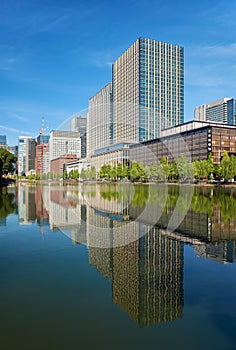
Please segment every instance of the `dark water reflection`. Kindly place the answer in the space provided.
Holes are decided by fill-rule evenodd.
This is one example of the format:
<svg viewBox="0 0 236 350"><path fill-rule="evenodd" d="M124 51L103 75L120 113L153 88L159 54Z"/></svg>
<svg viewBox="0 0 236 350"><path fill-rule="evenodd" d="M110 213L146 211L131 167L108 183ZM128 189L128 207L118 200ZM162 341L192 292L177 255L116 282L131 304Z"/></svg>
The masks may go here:
<svg viewBox="0 0 236 350"><path fill-rule="evenodd" d="M72 344L68 347L54 340L62 330L60 326L51 331L51 345L47 348L108 348L119 332L133 335L122 346L117 340L112 348L153 348L159 340L159 349L170 349L177 344L183 349L233 349L236 342L234 331L236 324L236 292L235 269L236 251L236 188L222 188L134 185L83 185L65 187L56 185L34 186L22 185L0 189L0 238L2 238L0 275L5 285L2 290L3 305L0 313L16 327L15 319L23 309L33 308L36 315L40 314L40 308L22 292L22 283L28 286L49 313L49 317L44 320L46 328L59 313L55 308L59 301L65 306L64 317L67 321L67 326L64 330L65 337L70 337ZM100 326L111 327L112 321L114 329L106 339L98 336ZM95 320L102 302L104 314L95 325L86 326L86 319ZM68 328L72 330L77 323L77 335L81 337L81 347L77 346ZM11 343L4 337L4 349L16 348L17 343ZM21 321L27 325L33 315L25 317L23 312ZM56 299L50 297L55 285L57 286ZM7 335L10 329L4 322L2 329ZM36 335L30 326L29 332L33 342ZM20 271L17 262L27 261ZM9 289L15 287L15 293L8 297ZM88 336L90 332L96 335L93 342ZM11 298L16 301L14 307L9 307ZM65 287L71 298L64 298ZM50 261L53 255L57 263L57 267ZM140 329L148 329L150 333L142 333ZM204 345L198 335L198 331L202 334ZM42 237L37 243L33 237ZM169 328L159 328L165 325L173 325ZM123 317L129 316L131 324ZM119 306L121 313L113 306ZM13 229L17 234L9 234ZM21 336L16 332L22 344ZM139 325L134 330L133 325ZM25 296L19 298L20 293Z"/></svg>

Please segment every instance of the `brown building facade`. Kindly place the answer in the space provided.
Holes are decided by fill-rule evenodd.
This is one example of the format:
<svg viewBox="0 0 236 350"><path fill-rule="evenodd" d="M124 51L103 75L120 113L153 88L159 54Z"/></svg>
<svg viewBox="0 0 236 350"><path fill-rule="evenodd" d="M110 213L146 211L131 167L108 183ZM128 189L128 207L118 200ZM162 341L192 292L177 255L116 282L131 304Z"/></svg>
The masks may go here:
<svg viewBox="0 0 236 350"><path fill-rule="evenodd" d="M76 159L78 159L77 158L76 154L67 154L62 156L61 156L51 161L50 166L50 172L55 174L56 175L62 175L63 173L64 168L64 164Z"/></svg>

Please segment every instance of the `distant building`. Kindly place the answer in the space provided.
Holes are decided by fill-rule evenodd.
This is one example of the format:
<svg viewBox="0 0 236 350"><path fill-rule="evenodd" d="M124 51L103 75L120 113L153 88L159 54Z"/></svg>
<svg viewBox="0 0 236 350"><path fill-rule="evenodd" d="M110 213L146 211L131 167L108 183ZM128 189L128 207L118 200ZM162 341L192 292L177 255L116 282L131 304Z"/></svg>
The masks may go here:
<svg viewBox="0 0 236 350"><path fill-rule="evenodd" d="M236 125L236 101L232 98L223 98L213 102L196 107L194 113L194 120L199 121L209 121L227 124L232 125Z"/></svg>
<svg viewBox="0 0 236 350"><path fill-rule="evenodd" d="M18 145L18 174L21 175L26 174L27 168L28 170L28 164L26 168L27 158L27 153L26 146L27 140L32 140L32 137L28 136L19 136Z"/></svg>
<svg viewBox="0 0 236 350"><path fill-rule="evenodd" d="M87 154L87 118L84 118L80 116L75 116L77 117L72 118L71 123L71 130L74 132L78 132L80 133L81 145L81 158L86 158Z"/></svg>
<svg viewBox="0 0 236 350"><path fill-rule="evenodd" d="M45 142L45 144L49 143L50 135L40 134L37 138L37 145L44 144Z"/></svg>
<svg viewBox="0 0 236 350"><path fill-rule="evenodd" d="M76 158L81 158L81 142L80 133L78 132L64 131L57 130L55 131L51 131L50 135L49 146L49 153L50 151L49 158L50 162L55 159L61 156L71 154L76 155Z"/></svg>
<svg viewBox="0 0 236 350"><path fill-rule="evenodd" d="M64 170L64 166L66 162L67 163L73 160L77 159L77 155L75 154L66 154L64 155L52 160L50 164L50 172L56 175L62 175Z"/></svg>
<svg viewBox="0 0 236 350"><path fill-rule="evenodd" d="M41 143L43 144L38 144L36 147L36 157L35 164L36 174L46 174L50 171L49 164L49 143Z"/></svg>
<svg viewBox="0 0 236 350"><path fill-rule="evenodd" d="M113 84L109 83L92 97L89 101L88 123L87 128L87 153L89 157L94 154L94 151L111 145L113 141L113 135L112 112L112 85Z"/></svg>
<svg viewBox="0 0 236 350"><path fill-rule="evenodd" d="M70 162L64 164L64 168L67 173L70 173L72 171L78 170L79 175L80 174L82 170L88 170L86 169L90 168L90 162L89 162L85 159L74 159L76 160L68 161Z"/></svg>
<svg viewBox="0 0 236 350"><path fill-rule="evenodd" d="M36 149L36 140L32 138L27 138L29 139L26 139L26 175L28 175L34 173L35 173L35 167Z"/></svg>
<svg viewBox="0 0 236 350"><path fill-rule="evenodd" d="M0 135L0 148L5 148L7 143L6 140L6 135Z"/></svg>

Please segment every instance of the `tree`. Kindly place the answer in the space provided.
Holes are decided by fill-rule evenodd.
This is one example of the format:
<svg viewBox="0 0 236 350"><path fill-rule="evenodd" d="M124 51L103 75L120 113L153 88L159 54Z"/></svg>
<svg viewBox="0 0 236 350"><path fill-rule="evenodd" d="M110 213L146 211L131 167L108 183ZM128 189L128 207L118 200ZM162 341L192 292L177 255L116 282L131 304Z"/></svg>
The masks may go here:
<svg viewBox="0 0 236 350"><path fill-rule="evenodd" d="M1 161L0 168L0 178L3 175L13 174L15 170L14 164L16 163L17 158L10 152L5 149L1 148L0 149L0 157Z"/></svg>
<svg viewBox="0 0 236 350"><path fill-rule="evenodd" d="M118 163L116 170L116 175L118 179L118 180L123 177L123 171L121 163Z"/></svg>
<svg viewBox="0 0 236 350"><path fill-rule="evenodd" d="M92 166L90 170L90 176L91 180L96 180L96 170L95 166Z"/></svg>
<svg viewBox="0 0 236 350"><path fill-rule="evenodd" d="M157 179L158 173L158 167L157 162L153 162L150 167L150 176L152 180L153 180Z"/></svg>
<svg viewBox="0 0 236 350"><path fill-rule="evenodd" d="M222 177L226 179L226 181L234 176L232 169L232 167L229 155L228 154L226 151L224 151L223 156L220 163L220 173Z"/></svg>
<svg viewBox="0 0 236 350"><path fill-rule="evenodd" d="M116 166L115 166L111 168L110 173L110 178L113 180L115 180L117 176L117 170Z"/></svg>
<svg viewBox="0 0 236 350"><path fill-rule="evenodd" d="M178 169L179 177L180 181L183 181L187 179L190 175L189 162L188 162L185 154L182 154L181 156L176 159L177 169Z"/></svg>
<svg viewBox="0 0 236 350"><path fill-rule="evenodd" d="M132 181L138 181L140 178L140 173L138 167L138 163L136 161L132 162L132 163L130 171L130 177Z"/></svg>

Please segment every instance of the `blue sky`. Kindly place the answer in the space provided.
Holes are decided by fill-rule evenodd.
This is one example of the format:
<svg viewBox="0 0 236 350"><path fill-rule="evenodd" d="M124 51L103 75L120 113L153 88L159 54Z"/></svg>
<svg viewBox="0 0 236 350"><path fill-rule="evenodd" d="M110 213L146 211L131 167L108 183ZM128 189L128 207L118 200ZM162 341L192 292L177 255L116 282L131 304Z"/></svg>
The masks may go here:
<svg viewBox="0 0 236 350"><path fill-rule="evenodd" d="M146 37L183 46L185 50L185 121L193 119L194 107L224 97L236 97L236 0L200 0L193 2L186 0L142 0L99 0L81 0L77 1L51 0L0 0L0 134L6 134L10 145L17 144L18 136L23 135L37 136L41 125L41 118L45 117L45 123L51 129L55 129L72 115L87 108L89 98L111 80L111 64L139 37Z"/></svg>

